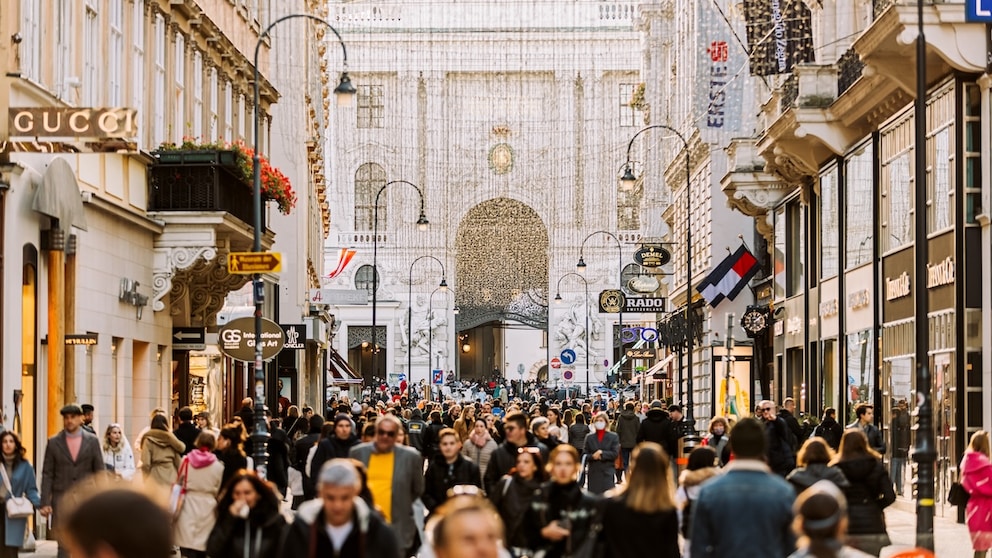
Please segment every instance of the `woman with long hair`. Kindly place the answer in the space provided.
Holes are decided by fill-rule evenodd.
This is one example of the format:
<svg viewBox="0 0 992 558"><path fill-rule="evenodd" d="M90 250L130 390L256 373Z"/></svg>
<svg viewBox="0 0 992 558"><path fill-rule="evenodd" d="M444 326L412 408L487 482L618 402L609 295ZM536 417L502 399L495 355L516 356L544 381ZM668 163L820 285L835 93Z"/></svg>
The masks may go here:
<svg viewBox="0 0 992 558"><path fill-rule="evenodd" d="M204 558L208 538L215 524L216 516L217 496L220 490L224 469L223 465L212 452L216 444L216 438L211 431L201 431L194 443L194 449L184 457L180 469L183 473L178 480L186 486L186 494L178 515L175 519L175 544L179 547L182 558Z"/></svg>
<svg viewBox="0 0 992 558"><path fill-rule="evenodd" d="M848 487L842 489L849 506L850 525L848 539L849 545L875 556L879 555L881 548L891 544L884 521L883 510L895 501L894 487L890 477L882 464L881 456L868 446L867 438L863 431L856 429L847 429L841 439L840 450L830 464L835 466L842 472L849 483Z"/></svg>
<svg viewBox="0 0 992 558"><path fill-rule="evenodd" d="M797 551L788 558L867 558L871 555L842 544L848 524L847 503L842 491L832 481L822 480L815 483L798 497L793 506L794 520L793 529L799 538Z"/></svg>
<svg viewBox="0 0 992 558"><path fill-rule="evenodd" d="M844 489L850 485L841 470L830 464L834 457L834 452L824 438L816 437L807 439L797 454L797 467L786 478L793 486L797 495L821 480L827 480L832 482L839 488Z"/></svg>
<svg viewBox="0 0 992 558"><path fill-rule="evenodd" d="M463 442L467 439L475 421L475 407L469 404L462 408L461 410L459 418L454 421L452 427L459 436L461 442Z"/></svg>
<svg viewBox="0 0 992 558"><path fill-rule="evenodd" d="M549 457L550 482L544 484L534 498L526 522L530 530L529 539L534 547L545 550L544 558L562 558L578 554L583 555L597 542L599 525L598 498L581 488L577 481L581 465L578 453L572 445L562 444L552 451Z"/></svg>
<svg viewBox="0 0 992 558"><path fill-rule="evenodd" d="M497 449L498 445L493 439L488 430L485 418L480 417L475 419L473 428L469 435L468 439L463 445L462 454L470 459L477 464L480 470L481 478L485 479L485 474L492 452Z"/></svg>
<svg viewBox="0 0 992 558"><path fill-rule="evenodd" d="M519 447L514 467L500 480L492 494L488 495L503 521L506 535L506 545L515 558L532 555L534 541L528 539L528 532L524 526L524 519L533 501L534 496L548 476L538 447Z"/></svg>
<svg viewBox="0 0 992 558"><path fill-rule="evenodd" d="M643 442L632 450L627 484L618 488L614 495L604 503L602 514L602 535L605 558L625 558L633 556L648 556L666 558L676 558L680 556L678 544L678 522L674 492L671 481L670 460L660 445L650 442Z"/></svg>
<svg viewBox="0 0 992 558"><path fill-rule="evenodd" d="M590 432L585 415L580 412L574 414L573 421L568 428L568 435L569 443L577 450L580 455L584 455L585 439Z"/></svg>
<svg viewBox="0 0 992 558"><path fill-rule="evenodd" d="M714 448L707 446L699 446L691 450L687 460L686 469L679 474L679 485L676 491L675 499L678 510L679 529L685 538L685 557L689 556L689 542L691 538L691 529L692 507L704 482L719 474L718 461L718 456Z"/></svg>
<svg viewBox="0 0 992 558"><path fill-rule="evenodd" d="M284 422L286 427L287 437L295 442L301 437L307 434L309 426L308 420L302 417L298 406L294 405L290 405L287 411L287 416Z"/></svg>
<svg viewBox="0 0 992 558"><path fill-rule="evenodd" d="M588 490L595 494L602 494L615 487L615 461L620 452L620 442L617 434L609 431L609 418L606 412L600 411L593 418L594 431L586 436L584 447L587 456L586 461L588 484Z"/></svg>
<svg viewBox="0 0 992 558"><path fill-rule="evenodd" d="M537 416L530 421L531 432L537 439L537 441L543 444L551 451L561 443L557 438L552 436L549 430L550 426L550 422L548 418L541 416Z"/></svg>
<svg viewBox="0 0 992 558"><path fill-rule="evenodd" d="M980 430L973 434L960 466L962 486L970 495L966 508L965 517L971 537L975 558L984 558L992 545L992 463L990 463L990 439L988 431Z"/></svg>
<svg viewBox="0 0 992 558"><path fill-rule="evenodd" d="M112 423L106 429L102 447L105 465L117 480L128 481L132 480L136 471L133 452L132 448L123 432L120 424Z"/></svg>
<svg viewBox="0 0 992 558"><path fill-rule="evenodd" d="M241 470L236 472L225 486L217 504L217 521L209 536L206 547L206 555L212 558L277 558L280 553L280 539L287 522L280 512L280 499L274 486L261 478L253 471Z"/></svg>
<svg viewBox="0 0 992 558"><path fill-rule="evenodd" d="M557 406L550 406L546 415L549 421L549 428L554 427L558 427L558 433L557 438L560 443L569 443L567 426L563 422L561 409Z"/></svg>
<svg viewBox="0 0 992 558"><path fill-rule="evenodd" d="M225 426L218 437L214 453L224 467L221 485L226 487L228 482L236 472L247 468L247 457L242 447L246 436L244 429L241 425L232 423Z"/></svg>
<svg viewBox="0 0 992 558"><path fill-rule="evenodd" d="M0 452L2 460L4 480L0 485L0 502L3 512L2 532L0 532L0 540L4 543L0 547L0 558L17 558L19 549L23 547L28 525L26 518L12 518L8 516L5 503L10 497L27 498L36 509L41 507L40 495L37 488L35 471L25 456L26 451L17 435L11 431L0 432Z"/></svg>
<svg viewBox="0 0 992 558"><path fill-rule="evenodd" d="M141 468L146 480L154 481L161 487L169 488L175 480L182 454L185 450L185 444L174 435L169 429L168 420L165 415L157 414L151 419L150 428L142 438L142 449Z"/></svg>

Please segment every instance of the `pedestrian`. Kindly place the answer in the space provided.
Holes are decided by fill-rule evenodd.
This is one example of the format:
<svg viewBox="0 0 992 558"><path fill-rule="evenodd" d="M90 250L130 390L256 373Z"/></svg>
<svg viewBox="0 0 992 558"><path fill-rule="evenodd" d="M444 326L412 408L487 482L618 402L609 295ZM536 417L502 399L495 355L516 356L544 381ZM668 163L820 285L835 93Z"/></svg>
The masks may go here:
<svg viewBox="0 0 992 558"><path fill-rule="evenodd" d="M525 521L530 530L529 538L537 549L544 551L543 558L559 558L590 555L597 542L600 525L598 510L599 502L596 496L582 489L577 482L580 466L580 458L573 447L564 444L557 447L550 455L550 482L543 485L535 496Z"/></svg>
<svg viewBox="0 0 992 558"><path fill-rule="evenodd" d="M248 468L247 457L242 447L243 442L246 435L242 426L232 423L221 429L220 435L217 439L214 453L224 467L221 485L223 490L227 488L229 480L234 477L237 472Z"/></svg>
<svg viewBox="0 0 992 558"><path fill-rule="evenodd" d="M797 452L801 444L805 439L803 428L799 423L795 413L795 401L792 397L788 397L783 400L781 407L778 412L778 416L782 418L789 430L789 439L794 453Z"/></svg>
<svg viewBox="0 0 992 558"><path fill-rule="evenodd" d="M34 468L25 457L26 451L16 433L12 431L0 432L0 452L3 466L0 470L4 480L0 486L0 502L5 502L11 498L25 498L35 508L40 508L41 502L37 486ZM6 506L3 506L3 521L0 525L2 529L0 536L2 543L0 547L0 558L17 558L19 549L23 547L28 527L26 517L9 517Z"/></svg>
<svg viewBox="0 0 992 558"><path fill-rule="evenodd" d="M475 416L475 410L474 405L467 405L461 410L459 418L454 421L451 427L456 431L462 442L466 440L474 422Z"/></svg>
<svg viewBox="0 0 992 558"><path fill-rule="evenodd" d="M671 460L677 456L677 448L673 446L674 428L672 420L668 412L664 410L663 403L659 400L653 400L650 405L645 420L640 424L636 440L638 444L645 441L649 441L661 445Z"/></svg>
<svg viewBox="0 0 992 558"><path fill-rule="evenodd" d="M97 435L96 434L93 424L93 417L95 409L93 405L88 403L84 403L80 407L83 413L83 422L81 427L91 434Z"/></svg>
<svg viewBox="0 0 992 558"><path fill-rule="evenodd" d="M795 518L793 529L799 537L798 548L788 558L869 558L870 555L843 544L848 523L847 506L846 500L840 489L831 481L819 481L798 497L793 507Z"/></svg>
<svg viewBox="0 0 992 558"><path fill-rule="evenodd" d="M679 475L679 485L675 495L675 501L678 508L678 525L679 531L685 539L685 554L688 558L690 548L692 515L693 504L697 500L702 484L717 475L720 471L717 465L718 460L716 452L709 446L698 446L691 451L687 459L686 467Z"/></svg>
<svg viewBox="0 0 992 558"><path fill-rule="evenodd" d="M679 558L678 533L679 528L674 491L671 483L670 460L660 445L646 441L633 449L626 485L619 488L616 494L603 503L601 537L605 558L651 557L670 558Z"/></svg>
<svg viewBox="0 0 992 558"><path fill-rule="evenodd" d="M836 420L836 409L828 406L824 411L821 423L814 428L812 435L823 438L833 451L838 451L841 438L843 434L843 428Z"/></svg>
<svg viewBox="0 0 992 558"><path fill-rule="evenodd" d="M116 488L95 493L81 502L64 520L64 539L67 546L66 554L78 558L171 558L173 554L172 522L166 510L145 495L127 488Z"/></svg>
<svg viewBox="0 0 992 558"><path fill-rule="evenodd" d="M637 444L637 436L641 422L635 413L635 402L629 401L624 404L624 409L620 413L615 422L614 431L617 435L619 439L622 459L623 472L629 475L629 468L631 454L634 448Z"/></svg>
<svg viewBox="0 0 992 558"><path fill-rule="evenodd" d="M973 434L960 466L962 486L970 495L965 512L965 516L972 542L975 558L984 558L992 545L992 463L990 463L990 440L988 431L980 430Z"/></svg>
<svg viewBox="0 0 992 558"><path fill-rule="evenodd" d="M795 468L795 454L792 441L793 436L784 420L776 414L774 401L764 400L758 403L757 416L763 423L768 442L766 449L766 460L772 471L784 478Z"/></svg>
<svg viewBox="0 0 992 558"><path fill-rule="evenodd" d="M724 417L718 416L714 416L710 421L708 429L709 432L703 440L703 444L713 449L716 454L720 467L725 466L730 457L729 438L728 433L729 427L728 422Z"/></svg>
<svg viewBox="0 0 992 558"><path fill-rule="evenodd" d="M572 424L568 426L568 434L569 444L573 446L578 452L580 456L584 454L584 449L585 437L590 433L590 429L587 423L585 415L581 413L574 413L572 420Z"/></svg>
<svg viewBox="0 0 992 558"><path fill-rule="evenodd" d="M495 558L505 555L500 542L504 539L503 529L498 516L490 503L477 495L464 494L451 499L439 509L428 525L430 553L422 549L419 555L423 558L433 557L438 558Z"/></svg>
<svg viewBox="0 0 992 558"><path fill-rule="evenodd" d="M308 430L306 435L299 438L294 445L294 451L295 455L293 461L294 467L303 474L303 499L308 500L315 497L314 485L309 474L310 470L307 466L307 461L310 455L311 450L321 439L321 435L324 424L324 418L319 415L312 415L308 420Z"/></svg>
<svg viewBox="0 0 992 558"><path fill-rule="evenodd" d="M549 431L550 423L549 419L543 416L539 416L531 420L531 433L534 435L538 442L544 444L550 452L561 443L557 438L552 436Z"/></svg>
<svg viewBox="0 0 992 558"><path fill-rule="evenodd" d="M424 492L424 479L421 456L415 450L396 443L402 425L396 416L385 414L375 422L375 438L373 442L360 444L350 449L350 456L362 462L368 470L368 484L374 500L386 520L394 529L405 556L411 556L419 546L417 539L417 525L413 515L414 503Z"/></svg>
<svg viewBox="0 0 992 558"><path fill-rule="evenodd" d="M214 434L215 438L219 436L220 429L213 425L209 411L203 411L196 414L196 426L202 431L209 431Z"/></svg>
<svg viewBox="0 0 992 558"><path fill-rule="evenodd" d="M855 407L856 421L847 426L847 429L857 429L863 431L867 439L869 447L880 456L884 456L886 452L886 446L882 432L873 424L874 416L873 405L866 403L860 403Z"/></svg>
<svg viewBox="0 0 992 558"><path fill-rule="evenodd" d="M288 494L290 454L291 443L286 432L281 427L281 418L271 417L271 412L266 407L265 414L269 436L267 443L267 449L268 457L266 478L276 486L283 499Z"/></svg>
<svg viewBox="0 0 992 558"><path fill-rule="evenodd" d="M842 437L840 450L831 463L840 469L849 482L849 486L843 489L849 508L850 526L848 534L848 545L878 557L881 548L891 544L886 528L883 510L896 500L892 482L882 463L881 455L869 446L867 437L861 429L847 429Z"/></svg>
<svg viewBox="0 0 992 558"><path fill-rule="evenodd" d="M195 441L201 430L193 423L193 413L191 407L185 406L178 411L179 424L174 431L175 436L184 443L185 447L182 453L183 457L195 448Z"/></svg>
<svg viewBox="0 0 992 558"><path fill-rule="evenodd" d="M507 475L502 478L492 492L488 496L501 517L505 530L506 545L515 558L533 555L535 541L528 539L529 534L524 522L536 494L548 477L539 449L532 447L519 447L515 466Z"/></svg>
<svg viewBox="0 0 992 558"><path fill-rule="evenodd" d="M307 420L302 417L299 407L295 405L291 405L287 410L287 415L284 424L285 424L288 437L295 443L300 438L307 434L309 426Z"/></svg>
<svg viewBox="0 0 992 558"><path fill-rule="evenodd" d="M140 459L142 448L141 444L144 436L150 429L150 421L157 415L166 415L164 408L154 408L149 415L149 425L143 427L136 436L134 444L134 455ZM142 464L139 460L136 464L140 469Z"/></svg>
<svg viewBox="0 0 992 558"><path fill-rule="evenodd" d="M504 418L504 429L505 439L491 455L484 479L484 484L487 493L490 493L498 482L515 464L519 447L536 447L540 450L542 459L546 462L548 453L547 447L540 443L527 429L527 417L523 413L514 411L507 414Z"/></svg>
<svg viewBox="0 0 992 558"><path fill-rule="evenodd" d="M141 469L146 481L154 481L162 489L171 487L177 476L178 469L185 446L168 428L168 419L163 415L157 415L152 418L149 431L143 436L142 451L142 464Z"/></svg>
<svg viewBox="0 0 992 558"><path fill-rule="evenodd" d="M607 413L599 410L594 417L593 424L594 432L587 435L585 443L585 449L587 453L586 463L588 486L588 490L594 494L602 494L615 487L615 469L614 462L620 454L620 441L616 433L608 431L609 422Z"/></svg>
<svg viewBox="0 0 992 558"><path fill-rule="evenodd" d="M43 517L52 517L51 528L56 531L59 527L60 509L63 497L71 490L94 481L94 476L106 470L99 441L97 437L82 429L82 410L78 405L70 404L61 408L64 429L53 437L49 438L45 452L42 474L41 503L39 511ZM58 558L68 558L69 554L64 545L64 541L60 540Z"/></svg>
<svg viewBox="0 0 992 558"><path fill-rule="evenodd" d="M446 427L443 422L439 411L435 410L428 415L430 420L424 433L423 440L423 457L429 461L437 454L439 441L438 433Z"/></svg>
<svg viewBox="0 0 992 558"><path fill-rule="evenodd" d="M119 424L113 423L107 426L102 447L105 466L117 480L132 481L136 471L133 451Z"/></svg>
<svg viewBox="0 0 992 558"><path fill-rule="evenodd" d="M497 444L489 432L485 418L476 418L472 431L467 442L463 444L462 454L471 459L478 467L480 471L480 480L484 478L492 453L497 448Z"/></svg>
<svg viewBox="0 0 992 558"><path fill-rule="evenodd" d="M797 456L797 467L786 478L793 486L797 496L814 484L822 480L833 482L838 488L843 489L849 487L849 482L840 469L830 464L836 455L823 438L814 437L809 439L804 443Z"/></svg>
<svg viewBox="0 0 992 558"><path fill-rule="evenodd" d="M427 423L423 419L423 415L420 409L416 408L410 412L410 420L406 423L406 428L408 432L409 441L409 445L418 451L422 456L425 456L424 439L425 431L427 427Z"/></svg>
<svg viewBox="0 0 992 558"><path fill-rule="evenodd" d="M210 558L279 558L281 538L287 522L280 512L280 501L275 487L261 478L253 471L241 470L236 473L222 492L217 504L217 521L208 538L206 553Z"/></svg>
<svg viewBox="0 0 992 558"><path fill-rule="evenodd" d="M795 547L795 538L791 530L794 490L784 479L774 474L764 462L767 443L764 426L757 420L745 417L739 421L730 432L730 444L734 458L723 470L722 474L703 484L693 505L690 543L695 557L754 556L782 558L791 554Z"/></svg>
<svg viewBox="0 0 992 558"><path fill-rule="evenodd" d="M547 417L549 421L549 432L551 427L558 427L558 433L557 438L560 443L569 443L568 432L567 425L563 422L561 409L557 406L551 406L548 410Z"/></svg>
<svg viewBox="0 0 992 558"><path fill-rule="evenodd" d="M344 558L402 558L396 534L371 507L360 496L362 483L360 475L350 459L334 458L324 463L316 474L318 498L303 503L284 536L279 555L288 557L329 556Z"/></svg>
<svg viewBox="0 0 992 558"><path fill-rule="evenodd" d="M902 497L904 490L904 476L907 458L909 454L911 435L911 421L907 401L901 398L892 410L892 421L891 432L892 454L889 465L895 488L896 494Z"/></svg>
<svg viewBox="0 0 992 558"><path fill-rule="evenodd" d="M478 466L471 460L461 455L462 443L457 432L453 429L443 429L439 435L440 442L439 454L432 459L425 473L425 483L422 500L428 512L432 512L446 501L450 489L460 485L472 485L481 488L482 484Z"/></svg>
<svg viewBox="0 0 992 558"><path fill-rule="evenodd" d="M354 425L349 415L339 414L333 418L333 431L331 435L322 439L318 443L306 477L314 480L313 488L316 494L316 478L325 463L331 459L348 457L350 449L359 443L359 439L354 430Z"/></svg>
<svg viewBox="0 0 992 558"><path fill-rule="evenodd" d="M182 558L206 558L206 548L208 539L216 521L217 496L221 490L224 466L213 453L217 440L211 431L202 431L193 442L194 449L184 457L180 467L184 472L180 477L186 491L181 508L175 518L175 544L179 547Z"/></svg>

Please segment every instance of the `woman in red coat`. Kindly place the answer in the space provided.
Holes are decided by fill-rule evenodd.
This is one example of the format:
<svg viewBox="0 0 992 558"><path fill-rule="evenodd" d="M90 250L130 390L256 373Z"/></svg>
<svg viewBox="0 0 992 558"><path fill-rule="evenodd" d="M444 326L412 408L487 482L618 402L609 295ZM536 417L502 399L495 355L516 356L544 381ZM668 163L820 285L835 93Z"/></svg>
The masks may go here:
<svg viewBox="0 0 992 558"><path fill-rule="evenodd" d="M979 431L973 434L960 466L961 476L961 484L970 495L966 510L966 520L972 540L975 558L984 558L992 545L992 462L990 462L990 443L989 432Z"/></svg>

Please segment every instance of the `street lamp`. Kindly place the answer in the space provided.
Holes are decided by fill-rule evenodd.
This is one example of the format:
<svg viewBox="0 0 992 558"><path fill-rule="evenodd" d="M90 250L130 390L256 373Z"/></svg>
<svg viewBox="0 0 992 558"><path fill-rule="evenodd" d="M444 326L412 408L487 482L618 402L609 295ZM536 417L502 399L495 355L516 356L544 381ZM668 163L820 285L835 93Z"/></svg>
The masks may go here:
<svg viewBox="0 0 992 558"><path fill-rule="evenodd" d="M259 60L260 48L272 29L281 22L296 18L305 18L324 25L334 33L340 43L343 54L343 68L338 86L334 90L339 105L349 105L356 92L355 88L351 83L347 70L347 49L338 31L325 20L310 14L290 14L274 20L259 36L254 50L253 79L253 98L254 104L253 123L254 149L252 158L253 166L253 252L262 252L261 237L262 218L261 171L259 147L260 139ZM263 363L262 343L255 342L254 381L254 430L252 435L254 468L263 479L267 474L267 441L269 437L264 415L265 397L265 375ZM256 341L261 340L264 286L259 273L252 275L254 310L254 337Z"/></svg>
<svg viewBox="0 0 992 558"><path fill-rule="evenodd" d="M416 223L418 230L425 231L429 224L424 211L424 198L422 190L412 183L404 180L396 180L385 183L377 192L374 205L373 232L373 262L372 285L372 330L371 334L373 344L377 344L377 294L378 280L377 257L378 235L378 216L380 196L387 187L396 184L405 184L415 189L420 197L420 210L418 219ZM373 377L377 372L377 358L378 350L372 354L372 369Z"/></svg>
<svg viewBox="0 0 992 558"><path fill-rule="evenodd" d="M585 291L585 348L586 384L586 396L590 397L590 389L589 380L591 371L589 360L590 353L589 332L590 308L589 301L588 280L583 276L574 272L569 272L560 277L557 283L556 294L554 300L557 305L563 301L560 292L561 281L570 276L574 276L583 282Z"/></svg>
<svg viewBox="0 0 992 558"><path fill-rule="evenodd" d="M691 201L691 165L689 147L688 143L680 132L670 126L658 124L645 127L634 134L629 141L626 152L625 170L621 180L622 185L628 188L633 187L637 179L632 172L631 150L635 139L646 131L657 128L665 129L675 135L682 143L685 161L686 217L685 247L686 263L685 261L686 299L685 317L686 369L688 370L685 421L694 436L696 429L693 408L693 340L692 287L692 272Z"/></svg>
<svg viewBox="0 0 992 558"><path fill-rule="evenodd" d="M432 391L433 379L432 374L433 366L431 360L433 357L432 351L433 331L433 298L434 294L440 291L445 293L449 290L446 285L442 284L432 292L429 298L428 315L428 374L427 397L427 401L432 400ZM459 312L459 310L456 305L453 311L456 316Z"/></svg>
<svg viewBox="0 0 992 558"><path fill-rule="evenodd" d="M619 265L618 274L618 287L622 293L623 287L623 270L622 247L619 238L614 234L604 230L597 230L587 235L581 244L579 261L576 265L576 271L580 274L584 274L587 267L583 255L584 247L587 241L593 236L597 234L603 234L613 238L617 245L618 251L618 261ZM621 306L618 316L618 324L621 354L619 362L622 362L623 356L623 310ZM613 350L612 336L611 334L610 347L611 354ZM620 375L620 366L618 365L616 374ZM586 397L590 395L587 388Z"/></svg>
<svg viewBox="0 0 992 558"><path fill-rule="evenodd" d="M438 289L447 290L446 275L444 264L438 258L428 255L424 255L414 259L409 268L408 291L408 337L407 335L408 345L407 350L408 354L407 379L407 397L409 402L410 388L413 382L412 371L412 285L412 277L414 265L419 261L425 259L432 259L440 265L442 272L442 277Z"/></svg>

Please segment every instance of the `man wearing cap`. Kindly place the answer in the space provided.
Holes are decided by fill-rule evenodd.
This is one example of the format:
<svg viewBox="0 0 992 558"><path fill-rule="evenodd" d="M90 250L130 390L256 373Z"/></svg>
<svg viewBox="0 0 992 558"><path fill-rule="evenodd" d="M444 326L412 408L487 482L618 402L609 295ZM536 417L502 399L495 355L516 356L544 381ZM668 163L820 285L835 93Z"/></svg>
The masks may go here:
<svg viewBox="0 0 992 558"><path fill-rule="evenodd" d="M92 404L85 403L80 406L83 416L82 425L81 427L86 431L92 434L96 434L94 427L92 425L95 408Z"/></svg>
<svg viewBox="0 0 992 558"><path fill-rule="evenodd" d="M48 440L43 463L40 513L45 517L52 516L52 528L57 529L59 517L58 512L63 496L81 482L90 482L92 475L106 470L100 443L97 437L83 429L83 410L77 405L71 404L63 407L60 412L63 418L64 429ZM68 557L68 553L60 543L58 553L59 558Z"/></svg>
<svg viewBox="0 0 992 558"><path fill-rule="evenodd" d="M336 458L347 458L351 448L360 442L359 438L355 432L355 425L348 414L339 414L334 417L334 430L332 435L319 441L311 463L310 469L307 473L307 477L311 479L316 489L318 475L326 461Z"/></svg>

